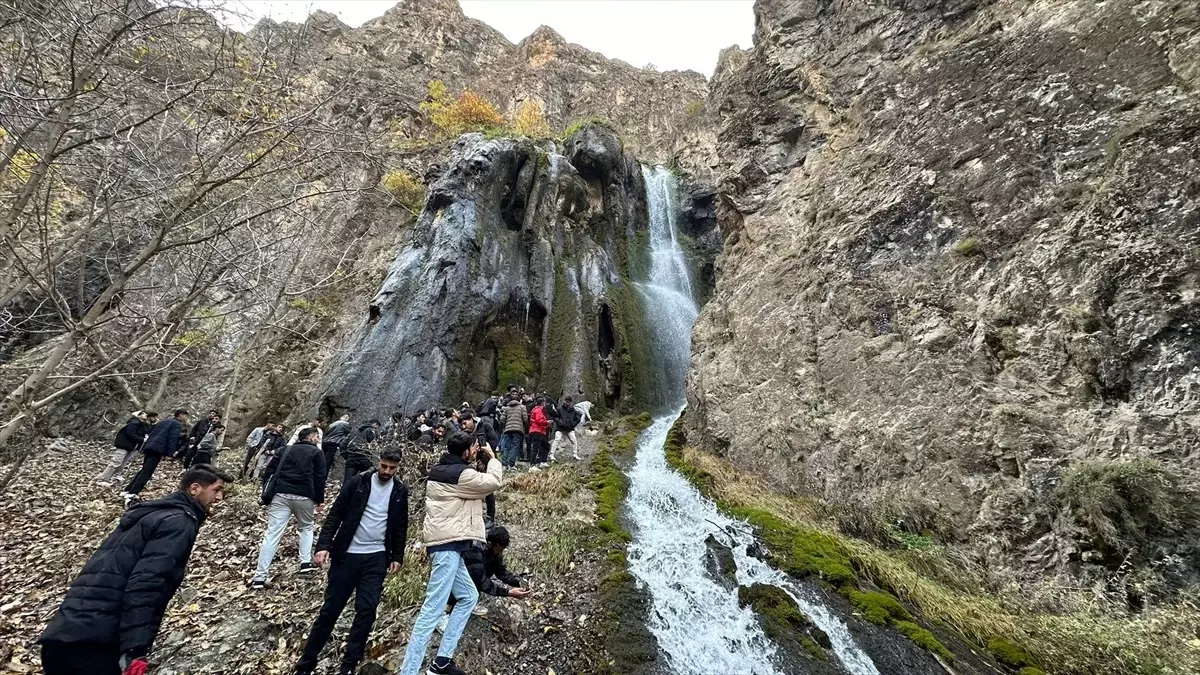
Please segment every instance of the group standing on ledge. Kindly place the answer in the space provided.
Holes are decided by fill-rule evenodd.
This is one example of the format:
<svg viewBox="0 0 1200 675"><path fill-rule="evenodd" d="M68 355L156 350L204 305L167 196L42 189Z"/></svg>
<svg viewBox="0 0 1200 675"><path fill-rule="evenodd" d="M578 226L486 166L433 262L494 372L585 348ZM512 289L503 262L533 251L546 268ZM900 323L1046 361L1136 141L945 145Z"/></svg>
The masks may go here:
<svg viewBox="0 0 1200 675"><path fill-rule="evenodd" d="M225 428L216 409L188 429L189 411L180 408L164 420L149 411L137 411L116 434L112 456L95 481L110 487L141 453L142 466L122 491L126 514L85 565L41 637L43 667L47 675L143 675L149 665L146 659L171 598L179 587L198 531L229 483L247 479L258 482L267 522L249 588L267 590L270 568L289 522L295 517L299 538L299 575L329 567L323 602L293 673L311 675L344 607L354 595L354 615L338 674L353 675L363 658L387 575L399 572L408 545L409 489L398 475L405 450L439 456L427 474L422 545L432 564L425 599L412 630L399 675L416 675L424 663L426 648L435 631L442 634L436 655L425 672L431 675L464 675L452 658L471 615L487 613L477 605L479 592L522 599L532 592L523 578L508 571L502 559L511 534L497 522L495 494L503 485L503 473L526 461L532 471L544 470L564 447L578 460L577 426L590 422L590 404L565 397L560 407L549 397L511 386L502 398L497 391L478 406L422 410L411 416L395 412L385 426L373 418L355 428L348 413L324 428L318 418L299 423L287 439L283 424L267 423L248 433L238 478L215 466ZM179 459L183 468L177 490L160 499L142 502L140 495L164 459ZM316 524L324 505L329 474L340 456L344 466L340 487L317 535Z"/></svg>

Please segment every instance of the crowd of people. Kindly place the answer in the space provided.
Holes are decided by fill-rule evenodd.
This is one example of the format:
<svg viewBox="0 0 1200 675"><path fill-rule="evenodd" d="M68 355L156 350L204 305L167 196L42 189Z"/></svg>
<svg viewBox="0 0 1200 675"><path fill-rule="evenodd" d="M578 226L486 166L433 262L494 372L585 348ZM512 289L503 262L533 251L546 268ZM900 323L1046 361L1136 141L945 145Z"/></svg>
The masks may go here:
<svg viewBox="0 0 1200 675"><path fill-rule="evenodd" d="M411 416L397 410L384 425L374 418L356 426L347 413L325 427L319 419L303 420L287 436L284 424L266 423L248 433L237 478L216 466L225 427L215 409L189 428L186 408L160 420L155 412L136 411L115 436L113 454L95 482L113 486L140 454L142 465L122 491L126 514L85 565L41 637L43 666L47 675L142 675L148 666L147 657L170 600L178 588L199 529L229 483L239 480L257 483L267 523L249 588L267 591L271 567L289 522L294 518L299 535L299 575L309 575L329 567L324 599L293 672L311 675L350 597L354 596L354 614L338 674L352 675L362 660L387 575L399 572L408 544L409 489L398 473L406 450L437 458L425 477L424 531L420 544L432 565L425 598L412 630L399 675L416 675L424 664L426 648L436 630L442 635L428 675L463 675L452 657L471 616L487 613L477 605L479 593L523 599L531 592L523 578L508 571L502 557L511 540L509 531L497 522L495 494L502 486L504 473L524 461L532 472L545 469L562 449L579 460L576 428L590 422L590 404L565 397L559 406L548 396L510 387L502 397L497 391L480 404L422 410ZM177 489L161 499L144 501L139 497L165 458L178 459L183 466ZM330 477L338 460L344 466L337 495L317 531Z"/></svg>

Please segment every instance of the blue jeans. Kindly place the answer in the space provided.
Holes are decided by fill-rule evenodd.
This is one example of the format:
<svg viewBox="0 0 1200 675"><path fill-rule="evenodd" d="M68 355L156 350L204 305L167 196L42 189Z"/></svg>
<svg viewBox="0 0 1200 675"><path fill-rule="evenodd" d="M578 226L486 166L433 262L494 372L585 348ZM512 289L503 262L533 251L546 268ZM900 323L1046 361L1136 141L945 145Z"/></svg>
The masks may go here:
<svg viewBox="0 0 1200 675"><path fill-rule="evenodd" d="M399 675L417 675L423 663L426 648L433 632L443 614L450 595L454 595L456 601L437 653L439 657L452 658L470 616L478 601L478 593L459 551L441 551L430 554L432 568L424 602L415 622Z"/></svg>
<svg viewBox="0 0 1200 675"><path fill-rule="evenodd" d="M523 443L524 435L518 432L512 431L503 433L500 440L501 452L501 458L503 466L510 468L516 465Z"/></svg>

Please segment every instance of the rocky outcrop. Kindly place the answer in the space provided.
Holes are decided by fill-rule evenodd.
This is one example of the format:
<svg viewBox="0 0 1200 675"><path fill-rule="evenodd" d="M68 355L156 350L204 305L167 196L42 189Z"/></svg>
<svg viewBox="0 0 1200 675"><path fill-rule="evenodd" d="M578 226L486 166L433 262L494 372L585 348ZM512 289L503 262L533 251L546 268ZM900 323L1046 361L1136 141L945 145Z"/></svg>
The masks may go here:
<svg viewBox="0 0 1200 675"><path fill-rule="evenodd" d="M632 266L646 246L647 208L641 165L613 131L600 125L584 125L559 148L556 143L509 139L486 140L481 134L466 135L453 146L448 170L431 188L428 202L407 242L403 244L358 331L348 344L346 358L336 361L321 394L321 408L329 413L350 410L361 416L463 400L475 403L496 389L514 385L591 400L601 407L632 408L641 395L632 364L647 356L641 307L628 283Z"/></svg>
<svg viewBox="0 0 1200 675"><path fill-rule="evenodd" d="M981 558L1039 576L1047 568L1075 570L1083 559L1117 566L1125 553L1082 519L1062 485L1085 461L1157 460L1180 484L1189 482L1200 446L1200 176L1200 103L1194 93L1200 14L1191 2L929 0L921 2L833 3L814 0L759 0L754 50L725 54L708 108L718 111L724 253L717 263L716 290L696 325L689 397L693 437L793 493L817 494L838 505L869 505L901 519L932 509L949 517L947 540L965 539ZM1133 560L1173 560L1180 578L1195 540L1195 521L1150 524Z"/></svg>

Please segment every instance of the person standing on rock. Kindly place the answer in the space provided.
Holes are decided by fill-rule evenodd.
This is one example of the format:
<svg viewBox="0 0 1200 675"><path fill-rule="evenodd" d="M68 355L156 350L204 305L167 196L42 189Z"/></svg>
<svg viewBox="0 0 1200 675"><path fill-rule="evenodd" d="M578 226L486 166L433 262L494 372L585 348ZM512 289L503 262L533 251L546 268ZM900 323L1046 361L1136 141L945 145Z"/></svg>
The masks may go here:
<svg viewBox="0 0 1200 675"><path fill-rule="evenodd" d="M375 620L377 607L381 598L385 575L398 572L403 561L408 525L408 488L396 477L401 457L397 449L386 449L381 453L376 470L353 475L338 495L321 529L315 561L320 567L331 562L323 604L308 636L302 656L295 668L296 675L311 675L317 666L319 656L351 594L355 595L355 613L338 675L353 675L364 655L368 637Z"/></svg>
<svg viewBox="0 0 1200 675"><path fill-rule="evenodd" d="M502 411L503 431L500 440L500 447L503 466L510 469L515 466L522 447L529 419L526 407L521 404L519 397L512 397Z"/></svg>
<svg viewBox="0 0 1200 675"><path fill-rule="evenodd" d="M339 419L331 424L322 439L321 448L325 456L327 473L333 471L333 464L336 458L339 444L353 432L350 421L351 417L349 414L343 414Z"/></svg>
<svg viewBox="0 0 1200 675"><path fill-rule="evenodd" d="M146 669L144 657L149 653L168 604L181 583L198 531L214 505L221 501L225 484L232 481L232 477L209 465L197 465L184 472L178 490L160 499L136 503L122 516L117 527L94 552L70 586L63 601L39 640L42 646L42 664L46 675L114 675Z"/></svg>
<svg viewBox="0 0 1200 675"><path fill-rule="evenodd" d="M271 460L265 470L262 500L267 503L267 527L260 548L257 569L249 585L251 589L261 589L265 587L269 569L289 520L295 516L299 533L299 574L314 573L318 567L312 562L315 516L324 500L326 473L324 454L317 446L318 432L313 428L304 428L297 434L298 442L288 446Z"/></svg>
<svg viewBox="0 0 1200 675"><path fill-rule="evenodd" d="M478 593L462 556L477 542L487 542L483 511L484 499L502 486L503 468L487 446L482 446L467 433L457 432L448 439L447 452L429 472L426 491L423 537L432 567L424 602L415 622L399 675L417 675L424 660L426 648L451 595L457 599L435 658L427 672L433 675L467 675L452 662L455 650L478 599ZM472 465L477 459L486 462L486 470L480 473Z"/></svg>
<svg viewBox="0 0 1200 675"><path fill-rule="evenodd" d="M122 496L127 507L137 499L142 490L151 479L162 458L175 456L178 452L183 434L183 427L187 423L188 411L184 409L177 409L173 416L159 422L152 427L143 446L143 462L141 468L124 490Z"/></svg>
<svg viewBox="0 0 1200 675"><path fill-rule="evenodd" d="M556 427L554 445L550 453L552 458L555 454L556 448L564 444L569 446L574 460L579 460L577 437L575 431L580 421L581 415L575 408L571 396L566 396L556 418Z"/></svg>
<svg viewBox="0 0 1200 675"><path fill-rule="evenodd" d="M114 441L115 449L106 468L95 478L98 484L108 486L122 474L126 468L133 460L141 449L148 435L150 430L157 421L157 414L152 412L137 411L126 423L118 433Z"/></svg>
<svg viewBox="0 0 1200 675"><path fill-rule="evenodd" d="M372 463L370 452L370 446L378 437L380 426L379 420L372 419L347 438L341 448L345 466L342 486L344 490L350 479L356 475L371 469Z"/></svg>

